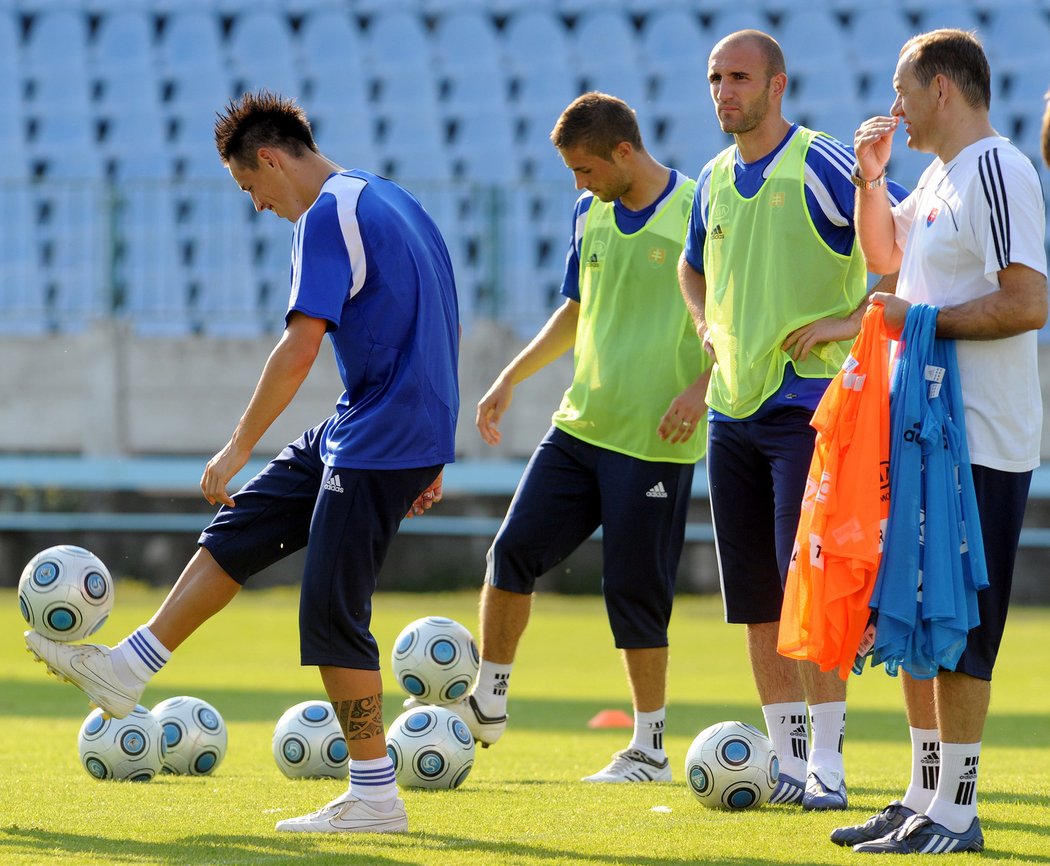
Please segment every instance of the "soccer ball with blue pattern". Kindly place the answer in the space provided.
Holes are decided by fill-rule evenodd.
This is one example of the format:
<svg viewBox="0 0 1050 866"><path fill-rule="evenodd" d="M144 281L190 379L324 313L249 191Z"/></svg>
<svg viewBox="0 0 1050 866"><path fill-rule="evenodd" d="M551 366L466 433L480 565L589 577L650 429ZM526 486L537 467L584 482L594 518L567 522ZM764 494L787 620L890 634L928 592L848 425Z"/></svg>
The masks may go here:
<svg viewBox="0 0 1050 866"><path fill-rule="evenodd" d="M148 709L139 704L127 717L120 719L105 716L101 709L94 710L86 718L79 731L78 748L81 762L90 775L97 779L148 781L162 770L164 751L164 737L160 725Z"/></svg>
<svg viewBox="0 0 1050 866"><path fill-rule="evenodd" d="M707 807L734 810L753 808L765 804L776 786L779 775L779 762L768 738L754 726L737 721L727 721L712 725L699 733L688 750L685 765L685 775L690 788L698 800Z"/></svg>
<svg viewBox="0 0 1050 866"><path fill-rule="evenodd" d="M227 745L227 730L223 718L211 704L199 698L187 696L179 696L164 700L153 708L152 713L162 727L166 748L163 764L164 771L180 775L208 775L215 771L225 756Z"/></svg>
<svg viewBox="0 0 1050 866"><path fill-rule="evenodd" d="M67 642L80 640L96 632L104 623L112 610L114 595L113 581L105 565L88 550L73 545L61 545L46 549L32 558L21 573L18 590L19 605L23 617L34 631L53 640Z"/></svg>
<svg viewBox="0 0 1050 866"><path fill-rule="evenodd" d="M426 706L406 711L395 720L387 735L387 751L393 762L397 781L403 787L439 789L455 789L467 778L474 763L475 747L474 739L463 720L455 712L439 706Z"/></svg>
<svg viewBox="0 0 1050 866"><path fill-rule="evenodd" d="M403 629L396 640L392 654L392 669L402 688L419 702L429 704L449 704L461 699L471 688L479 667L479 653L471 633L458 622L445 617L429 616L412 622Z"/></svg>
<svg viewBox="0 0 1050 866"><path fill-rule="evenodd" d="M349 753L345 737L331 704L318 699L300 703L288 709L277 722L272 741L273 755L278 767L288 778L347 778Z"/></svg>

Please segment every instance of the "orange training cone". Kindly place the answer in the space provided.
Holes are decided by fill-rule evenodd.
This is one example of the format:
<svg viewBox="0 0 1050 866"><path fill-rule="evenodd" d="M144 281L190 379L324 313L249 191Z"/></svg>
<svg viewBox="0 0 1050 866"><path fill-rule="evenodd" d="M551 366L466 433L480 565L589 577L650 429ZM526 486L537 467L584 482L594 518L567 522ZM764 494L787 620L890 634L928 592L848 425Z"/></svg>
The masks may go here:
<svg viewBox="0 0 1050 866"><path fill-rule="evenodd" d="M600 728L633 728L634 724L633 717L621 710L615 709L608 709L598 712L588 723L588 727L593 729Z"/></svg>

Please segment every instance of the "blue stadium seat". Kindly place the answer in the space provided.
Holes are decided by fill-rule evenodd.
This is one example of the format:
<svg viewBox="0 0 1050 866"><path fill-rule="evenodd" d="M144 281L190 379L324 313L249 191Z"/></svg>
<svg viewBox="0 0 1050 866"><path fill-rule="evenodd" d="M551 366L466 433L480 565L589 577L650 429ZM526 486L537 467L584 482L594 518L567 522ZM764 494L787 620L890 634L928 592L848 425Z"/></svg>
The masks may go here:
<svg viewBox="0 0 1050 866"><path fill-rule="evenodd" d="M455 71L502 75L502 55L492 19L479 7L475 9L462 9L457 7L454 11L450 11L438 20L434 37L434 52L438 67L446 73Z"/></svg>
<svg viewBox="0 0 1050 866"><path fill-rule="evenodd" d="M122 312L130 322L135 333L144 336L182 337L193 334L194 328L188 272L183 261L176 219L178 205L173 188L168 184L126 183L121 186L117 225L120 241L120 254L116 266L116 280L124 300Z"/></svg>
<svg viewBox="0 0 1050 866"><path fill-rule="evenodd" d="M264 88L288 97L298 96L303 91L297 53L293 44L289 24L283 13L275 10L254 10L235 17L228 39L228 49L234 92L239 94Z"/></svg>
<svg viewBox="0 0 1050 866"><path fill-rule="evenodd" d="M794 74L823 76L827 81L829 70L849 70L850 64L846 47L844 29L832 12L816 6L808 7L793 7L783 15L773 33L784 51L789 78Z"/></svg>
<svg viewBox="0 0 1050 866"><path fill-rule="evenodd" d="M503 35L503 45L512 74L520 74L529 68L551 64L558 68L567 67L572 50L565 27L556 15L544 9L535 9L530 7L514 14L506 24ZM542 50L543 64L535 63L538 50Z"/></svg>
<svg viewBox="0 0 1050 866"><path fill-rule="evenodd" d="M0 332L7 334L39 335L48 332L48 323L44 289L39 275L38 252L35 231L35 204L28 187L21 183L0 181L0 193L5 204L0 210L0 313Z"/></svg>
<svg viewBox="0 0 1050 866"><path fill-rule="evenodd" d="M363 57L365 49L358 28L344 8L315 8L305 18L299 30L299 46L303 67L315 76L320 71L331 70L335 73L344 73L350 69L360 74L364 69ZM348 87L356 83L347 80L340 83Z"/></svg>
<svg viewBox="0 0 1050 866"><path fill-rule="evenodd" d="M989 24L985 31L986 45L993 71L1004 73L1024 73L1030 69L1040 69L1046 75L1050 75L1050 26L1045 9L1032 5L1021 5L1008 8L994 8Z"/></svg>
<svg viewBox="0 0 1050 866"><path fill-rule="evenodd" d="M364 33L369 69L379 77L395 77L403 71L408 74L430 71L432 61L430 45L420 17L403 10L395 8L375 14Z"/></svg>

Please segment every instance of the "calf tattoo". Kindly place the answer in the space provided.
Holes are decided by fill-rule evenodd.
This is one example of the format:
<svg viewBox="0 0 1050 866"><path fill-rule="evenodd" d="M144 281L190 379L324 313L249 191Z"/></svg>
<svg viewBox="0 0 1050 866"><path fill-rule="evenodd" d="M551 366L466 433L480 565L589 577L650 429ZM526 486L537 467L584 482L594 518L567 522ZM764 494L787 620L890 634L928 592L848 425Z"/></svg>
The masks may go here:
<svg viewBox="0 0 1050 866"><path fill-rule="evenodd" d="M333 708L348 741L384 736L382 713L382 694L377 694L358 699L333 701Z"/></svg>

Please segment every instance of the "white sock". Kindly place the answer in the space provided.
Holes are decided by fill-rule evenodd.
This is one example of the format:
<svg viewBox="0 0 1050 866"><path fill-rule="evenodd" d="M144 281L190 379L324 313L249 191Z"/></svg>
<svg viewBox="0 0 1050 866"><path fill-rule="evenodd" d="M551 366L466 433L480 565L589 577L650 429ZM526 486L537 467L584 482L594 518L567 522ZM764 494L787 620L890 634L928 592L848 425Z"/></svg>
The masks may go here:
<svg viewBox="0 0 1050 866"><path fill-rule="evenodd" d="M911 749L912 758L910 783L901 803L918 813L926 813L934 797L937 787L940 768L940 742L938 729L922 729L910 727Z"/></svg>
<svg viewBox="0 0 1050 866"><path fill-rule="evenodd" d="M366 760L351 760L350 765L350 794L356 798L373 804L385 801L392 801L398 794L393 763L388 755L376 759Z"/></svg>
<svg viewBox="0 0 1050 866"><path fill-rule="evenodd" d="M482 713L487 716L497 718L506 714L507 704L507 693L513 664L500 664L482 659L480 664L476 682L472 693Z"/></svg>
<svg viewBox="0 0 1050 866"><path fill-rule="evenodd" d="M844 701L818 704L810 706L810 714L813 733L813 746L806 771L819 773L823 782L827 785L835 780L825 777L826 774L838 774L839 778L844 774L843 749L846 712L846 705Z"/></svg>
<svg viewBox="0 0 1050 866"><path fill-rule="evenodd" d="M806 706L803 701L764 705L762 709L769 738L777 755L781 772L804 784L808 757L808 732Z"/></svg>
<svg viewBox="0 0 1050 866"><path fill-rule="evenodd" d="M634 732L629 748L637 748L653 758L664 761L666 755L663 743L663 738L667 708L663 707L656 711L650 712L634 711Z"/></svg>
<svg viewBox="0 0 1050 866"><path fill-rule="evenodd" d="M977 814L977 787L978 767L981 748L981 742L963 744L942 742L940 750L940 771L936 794L925 813L931 820L944 826L953 832L960 833L968 829Z"/></svg>
<svg viewBox="0 0 1050 866"><path fill-rule="evenodd" d="M128 686L143 686L171 659L171 652L162 645L147 626L142 625L110 651L115 674Z"/></svg>

